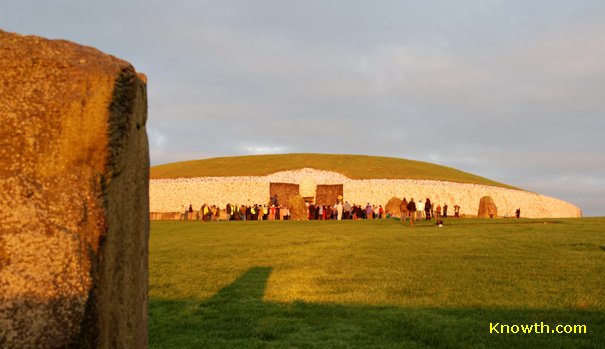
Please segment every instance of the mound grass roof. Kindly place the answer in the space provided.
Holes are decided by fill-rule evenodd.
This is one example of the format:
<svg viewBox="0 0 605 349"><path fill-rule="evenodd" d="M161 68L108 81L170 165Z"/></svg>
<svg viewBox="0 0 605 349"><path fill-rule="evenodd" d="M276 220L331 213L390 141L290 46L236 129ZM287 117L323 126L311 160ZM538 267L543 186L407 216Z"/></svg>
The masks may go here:
<svg viewBox="0 0 605 349"><path fill-rule="evenodd" d="M311 154L280 154L278 155L266 155L225 157L188 161L159 165L151 167L150 174L151 179L242 176L262 176L277 172L307 168L337 172L353 179L397 179L434 180L464 183L471 183L517 189L513 187L449 167L418 161L397 158L353 155Z"/></svg>

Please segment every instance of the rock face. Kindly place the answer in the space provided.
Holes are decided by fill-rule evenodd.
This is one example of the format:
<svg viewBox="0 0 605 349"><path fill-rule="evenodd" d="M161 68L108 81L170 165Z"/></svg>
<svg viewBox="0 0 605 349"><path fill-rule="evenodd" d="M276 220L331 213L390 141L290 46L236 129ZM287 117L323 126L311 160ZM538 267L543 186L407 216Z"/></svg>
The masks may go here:
<svg viewBox="0 0 605 349"><path fill-rule="evenodd" d="M400 207L402 202L402 200L396 197L394 197L389 200L385 206L385 212L389 212L394 215L399 217L401 213Z"/></svg>
<svg viewBox="0 0 605 349"><path fill-rule="evenodd" d="M146 130L147 106L145 76L137 74L130 64L92 48L80 46L66 41L54 41L32 36L23 36L0 31L0 182L0 348L107 347L147 347L147 322L149 199L148 192L149 160Z"/></svg>
<svg viewBox="0 0 605 349"><path fill-rule="evenodd" d="M300 194L303 198L308 198L312 197L314 202L316 200L315 199L317 187L315 178L311 177L305 177L300 180L299 192Z"/></svg>
<svg viewBox="0 0 605 349"><path fill-rule="evenodd" d="M496 206L494 201L491 196L485 196L480 199L479 207L478 212L478 218L490 218L490 213L489 206L490 208L490 203L493 204L494 216L495 218L497 215L497 206Z"/></svg>
<svg viewBox="0 0 605 349"><path fill-rule="evenodd" d="M290 198L288 205L288 209L290 210L290 214L291 220L306 220L308 219L307 215L307 211L305 201L301 195L297 195Z"/></svg>

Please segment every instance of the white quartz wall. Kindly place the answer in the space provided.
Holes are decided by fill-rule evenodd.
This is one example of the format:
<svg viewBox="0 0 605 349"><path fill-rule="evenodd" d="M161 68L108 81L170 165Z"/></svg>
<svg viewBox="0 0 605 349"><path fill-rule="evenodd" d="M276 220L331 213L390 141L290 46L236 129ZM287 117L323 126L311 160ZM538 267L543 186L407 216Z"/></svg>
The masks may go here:
<svg viewBox="0 0 605 349"><path fill-rule="evenodd" d="M570 203L535 193L489 186L425 180L391 180L387 179L353 180L338 173L308 169L279 172L268 176L250 177L212 177L181 179L150 180L150 212L182 212L191 205L198 211L202 204L217 205L224 208L227 203L248 205L268 202L269 198L270 182L302 184L314 179L317 185L326 184L343 184L343 192L344 200L352 204L360 204L385 205L392 197L405 198L425 201L428 196L435 205L447 203L449 207L449 214L453 215L454 204L461 206L461 214L476 215L480 198L484 196L492 196L498 208L498 215L514 215L516 209L520 208L523 217L538 218L573 217L581 217L581 210Z"/></svg>
<svg viewBox="0 0 605 349"><path fill-rule="evenodd" d="M477 215L480 198L484 196L491 196L496 204L499 216L509 215L513 217L517 208L521 208L521 216L530 218L581 217L581 210L575 206L560 200L535 193L489 186L433 181L371 180L364 180L344 184L345 201L358 204L380 204L384 206L391 198L396 197L401 199L405 197L409 201L412 197L417 203L420 199L424 203L428 197L434 205L448 205L448 215L453 215L453 208L457 203L461 208L461 214L472 215Z"/></svg>
<svg viewBox="0 0 605 349"><path fill-rule="evenodd" d="M172 182L155 182L153 179L150 183L150 212L184 212L191 204L194 210L199 210L203 204L214 205L218 205L224 209L228 203L235 205L239 205L268 204L270 182L203 182L187 181L179 182L177 179Z"/></svg>

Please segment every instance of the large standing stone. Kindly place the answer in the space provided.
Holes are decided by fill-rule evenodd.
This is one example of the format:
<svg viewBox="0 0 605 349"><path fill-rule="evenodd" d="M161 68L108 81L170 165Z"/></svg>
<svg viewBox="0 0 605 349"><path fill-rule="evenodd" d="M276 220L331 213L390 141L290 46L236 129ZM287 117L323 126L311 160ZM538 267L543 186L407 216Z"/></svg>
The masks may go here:
<svg viewBox="0 0 605 349"><path fill-rule="evenodd" d="M307 214L307 210L305 202L301 195L298 195L291 197L288 203L288 207L290 214L291 220L307 220L308 218Z"/></svg>
<svg viewBox="0 0 605 349"><path fill-rule="evenodd" d="M480 200L478 212L478 218L490 218L490 210L489 212L490 203L493 205L494 215L495 218L497 215L497 206L496 206L494 201L491 196L485 196L480 199Z"/></svg>
<svg viewBox="0 0 605 349"><path fill-rule="evenodd" d="M10 34L0 30L0 234L0 348L109 347L138 348L147 346L148 238L149 234L149 198L148 194L149 160L146 130L147 106L145 76L137 74L130 64L92 48L80 46L66 41L52 41L37 37Z"/></svg>
<svg viewBox="0 0 605 349"><path fill-rule="evenodd" d="M392 197L385 206L385 212L389 212L393 215L398 216L400 216L401 212L400 208L402 201L402 200L396 197Z"/></svg>

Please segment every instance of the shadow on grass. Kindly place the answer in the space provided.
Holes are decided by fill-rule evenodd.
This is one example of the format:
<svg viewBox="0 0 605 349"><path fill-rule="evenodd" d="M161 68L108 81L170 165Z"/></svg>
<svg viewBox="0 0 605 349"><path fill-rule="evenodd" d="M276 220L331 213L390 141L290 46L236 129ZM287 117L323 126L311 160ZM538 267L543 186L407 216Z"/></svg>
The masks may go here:
<svg viewBox="0 0 605 349"><path fill-rule="evenodd" d="M482 347L601 348L605 338L605 317L602 312L573 310L476 309L452 308L413 308L312 304L299 301L286 304L263 301L263 294L272 268L256 267L249 270L234 282L220 291L209 300L167 300L151 299L149 304L150 320L150 346L159 348L245 347ZM539 332L546 332L541 323L549 326L552 333L558 325L586 325L586 333L578 334L538 333L500 333L490 332L490 325L529 325L538 324Z"/></svg>

